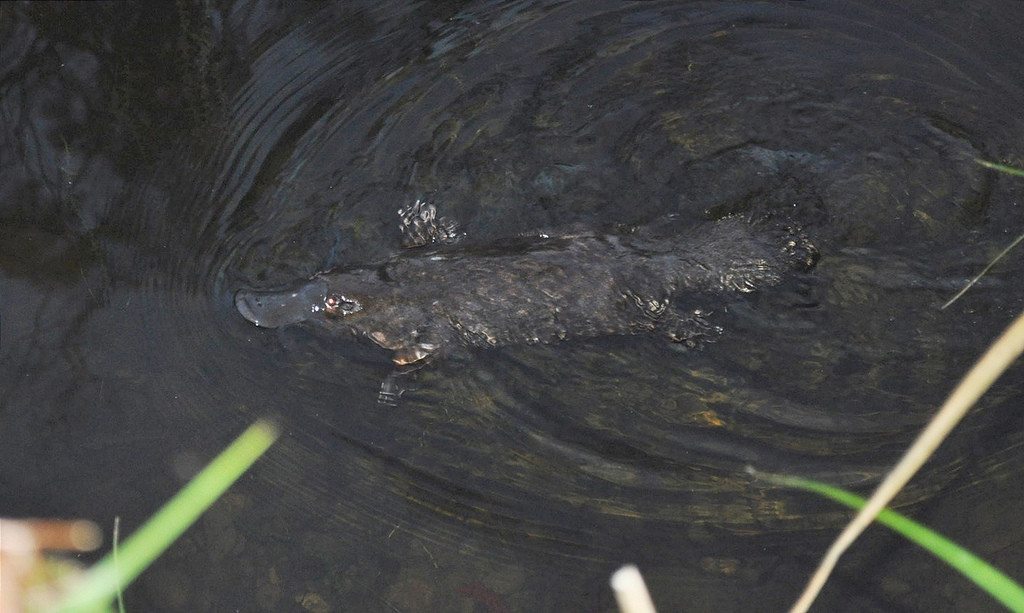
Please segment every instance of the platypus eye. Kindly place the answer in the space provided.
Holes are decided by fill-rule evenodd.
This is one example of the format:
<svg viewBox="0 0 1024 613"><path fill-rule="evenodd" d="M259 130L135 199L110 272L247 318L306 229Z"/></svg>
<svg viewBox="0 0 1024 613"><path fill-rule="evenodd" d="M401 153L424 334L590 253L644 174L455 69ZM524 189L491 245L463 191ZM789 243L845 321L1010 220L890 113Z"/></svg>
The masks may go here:
<svg viewBox="0 0 1024 613"><path fill-rule="evenodd" d="M328 296L325 300L324 308L326 313L330 315L342 316L349 315L362 310L362 306L357 300L341 295L334 294Z"/></svg>

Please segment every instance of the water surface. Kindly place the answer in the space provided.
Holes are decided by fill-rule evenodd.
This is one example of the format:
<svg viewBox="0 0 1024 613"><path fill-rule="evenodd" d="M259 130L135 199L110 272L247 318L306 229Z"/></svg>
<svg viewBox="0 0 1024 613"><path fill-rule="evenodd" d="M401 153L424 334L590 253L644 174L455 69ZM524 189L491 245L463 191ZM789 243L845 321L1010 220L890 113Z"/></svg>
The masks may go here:
<svg viewBox="0 0 1024 613"><path fill-rule="evenodd" d="M286 432L280 444L127 593L130 609L614 611L606 577L622 562L639 562L662 610L781 610L791 601L846 514L830 504L749 481L745 465L821 478L868 492L983 348L1024 306L1020 257L1012 254L949 310L937 308L1020 232L1024 183L979 167L976 157L1024 165L1022 6L1011 1L932 2L586 2L358 2L280 7L265 3L160 5L6 5L0 9L0 474L3 515L80 516L135 527L218 449L257 416L276 416ZM812 236L823 255L816 269L717 310L722 337L695 350L640 336L502 349L438 363L411 376L399 407L377 405L377 391L392 368L382 351L303 329L258 330L235 313L231 296L239 287L274 287L335 267L379 261L400 250L396 211L419 197L433 202L479 244L521 234L673 222L691 226L732 214L791 220ZM1021 374L1009 372L900 500L906 509L1021 577ZM963 581L891 536L873 530L850 554L823 597L822 610L979 610L993 604Z"/></svg>

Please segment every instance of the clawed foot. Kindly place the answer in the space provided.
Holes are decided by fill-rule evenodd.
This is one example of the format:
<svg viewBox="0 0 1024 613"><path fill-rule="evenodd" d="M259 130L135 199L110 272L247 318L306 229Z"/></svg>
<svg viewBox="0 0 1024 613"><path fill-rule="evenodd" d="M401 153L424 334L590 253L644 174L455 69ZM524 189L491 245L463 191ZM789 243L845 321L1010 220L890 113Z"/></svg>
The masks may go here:
<svg viewBox="0 0 1024 613"><path fill-rule="evenodd" d="M411 388L406 388L401 385L399 378L405 373L394 371L387 376L382 383L380 389L377 402L381 405L395 407L398 405L402 395Z"/></svg>
<svg viewBox="0 0 1024 613"><path fill-rule="evenodd" d="M417 200L412 204L397 211L401 221L399 225L402 235L402 246L406 248L420 247L434 243L440 243L444 244L456 242L461 236L458 230L458 224L450 218L437 216L436 207L421 200Z"/></svg>
<svg viewBox="0 0 1024 613"><path fill-rule="evenodd" d="M723 330L721 326L713 324L707 319L713 313L700 309L696 309L686 314L677 314L674 318L673 325L669 326L666 332L668 337L672 342L679 343L691 348L697 348L701 343L721 334Z"/></svg>

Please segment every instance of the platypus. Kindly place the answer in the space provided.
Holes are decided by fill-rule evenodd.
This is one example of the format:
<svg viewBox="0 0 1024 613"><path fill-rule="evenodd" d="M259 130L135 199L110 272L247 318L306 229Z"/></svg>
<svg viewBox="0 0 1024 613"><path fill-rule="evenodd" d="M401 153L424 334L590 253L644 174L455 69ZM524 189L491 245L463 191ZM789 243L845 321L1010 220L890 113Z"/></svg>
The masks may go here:
<svg viewBox="0 0 1024 613"><path fill-rule="evenodd" d="M810 269L817 259L817 250L798 229L769 221L754 222L738 217L723 217L667 236L645 226L618 233L580 233L520 238L499 250L455 245L459 236L455 223L437 216L435 207L419 201L399 212L406 250L385 261L353 268L320 273L289 288L271 291L241 290L234 297L239 314L258 326L270 328L301 323L317 326L335 334L361 336L392 352L392 361L401 366L418 364L456 349L550 342L599 336L662 333L674 342L691 342L719 331L708 319L709 311L731 296L778 284L787 271Z"/></svg>

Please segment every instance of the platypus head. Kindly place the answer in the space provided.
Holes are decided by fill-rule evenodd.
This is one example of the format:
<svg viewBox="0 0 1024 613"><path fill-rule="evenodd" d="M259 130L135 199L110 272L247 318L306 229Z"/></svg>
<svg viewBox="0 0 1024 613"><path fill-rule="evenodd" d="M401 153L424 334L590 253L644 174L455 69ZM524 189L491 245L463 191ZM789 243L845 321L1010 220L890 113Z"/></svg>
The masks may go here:
<svg viewBox="0 0 1024 613"><path fill-rule="evenodd" d="M340 324L349 324L356 319L360 319L380 308L389 290L386 283L370 271L354 271L340 274L320 275L293 289L274 291L240 290L235 295L235 307L244 318L260 327L273 328L303 322L318 323L330 327Z"/></svg>
<svg viewBox="0 0 1024 613"><path fill-rule="evenodd" d="M394 352L393 361L400 366L421 362L434 354L439 348L438 340L422 333L431 329L429 313L412 304L374 270L356 270L347 272L323 274L293 289L277 291L262 291L240 290L235 296L235 304L238 311L245 319L260 327L275 328L304 322L334 332L349 333L367 338L377 345Z"/></svg>

